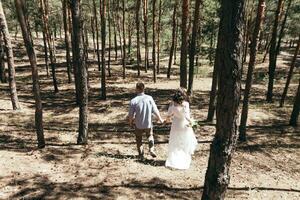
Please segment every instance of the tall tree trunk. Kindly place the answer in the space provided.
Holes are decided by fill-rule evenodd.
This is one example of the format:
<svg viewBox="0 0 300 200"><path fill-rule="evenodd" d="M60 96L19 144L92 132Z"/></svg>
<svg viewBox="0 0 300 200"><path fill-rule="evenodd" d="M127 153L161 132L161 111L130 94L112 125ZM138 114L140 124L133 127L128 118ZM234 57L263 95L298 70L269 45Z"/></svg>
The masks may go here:
<svg viewBox="0 0 300 200"><path fill-rule="evenodd" d="M298 54L299 54L300 44L300 34L299 36L298 43L294 54L292 62L290 68L287 78L287 79L283 93L281 97L280 103L280 107L283 107L284 103L288 90L291 79L293 75L293 73L295 66Z"/></svg>
<svg viewBox="0 0 300 200"><path fill-rule="evenodd" d="M2 3L0 0L0 30L2 33L4 41L6 48L7 62L8 66L9 82L10 94L13 110L19 110L20 108L17 92L15 76L15 72L14 59L12 45L10 35L7 24L6 18L3 10Z"/></svg>
<svg viewBox="0 0 300 200"><path fill-rule="evenodd" d="M97 13L97 9L95 0L93 0L93 13L95 21L96 41L96 48L97 48L96 50L97 54L98 68L99 72L101 69L100 57L99 44L99 29L98 24Z"/></svg>
<svg viewBox="0 0 300 200"><path fill-rule="evenodd" d="M232 157L235 150L238 135L237 130L237 120L241 89L242 48L242 33L244 5L245 1L241 0L230 1L228 0L221 0L220 29L220 42L218 48L220 48L219 76L218 87L219 85L219 92L217 102L217 114L216 131L214 139L211 145L208 167L206 172L204 188L202 196L202 200L207 200L224 199L227 188L229 184L230 177L229 172Z"/></svg>
<svg viewBox="0 0 300 200"><path fill-rule="evenodd" d="M66 55L67 69L68 79L68 83L70 83L72 82L71 71L71 64L70 47L70 39L69 32L68 15L68 10L69 6L66 4L68 3L67 0L63 0L63 19L64 28L65 36Z"/></svg>
<svg viewBox="0 0 300 200"><path fill-rule="evenodd" d="M300 109L300 77L299 79L299 83L297 92L295 97L294 102L293 108L290 120L290 123L288 123L292 126L296 126L298 125L298 121Z"/></svg>
<svg viewBox="0 0 300 200"><path fill-rule="evenodd" d="M152 45L153 43L152 50L152 54L153 70L153 80L155 84L157 80L156 63L156 0L152 0L152 17L153 15L152 22L152 33L153 31L152 38Z"/></svg>
<svg viewBox="0 0 300 200"><path fill-rule="evenodd" d="M4 42L3 36L0 30L0 79L2 83L6 83L6 78L5 67L5 63L4 61L5 57Z"/></svg>
<svg viewBox="0 0 300 200"><path fill-rule="evenodd" d="M49 70L48 55L48 50L46 36L44 30L43 33L43 39L44 51L44 55L45 65L46 69L47 77L49 77Z"/></svg>
<svg viewBox="0 0 300 200"><path fill-rule="evenodd" d="M106 0L101 0L101 4L100 9L101 7L101 42L102 48L101 54L102 52L101 59L102 59L101 62L102 66L101 73L101 89L102 99L105 100L106 100L106 65L105 61L106 43Z"/></svg>
<svg viewBox="0 0 300 200"><path fill-rule="evenodd" d="M107 62L108 66L108 76L111 77L111 3L110 1L112 0L108 0L108 7L107 5L108 9L107 7L108 12L107 10L108 14L108 32L109 36L108 43L108 64Z"/></svg>
<svg viewBox="0 0 300 200"><path fill-rule="evenodd" d="M161 23L162 7L162 0L159 0L159 11L157 30L157 74L160 74L160 37L161 27Z"/></svg>
<svg viewBox="0 0 300 200"><path fill-rule="evenodd" d="M49 50L50 56L50 63L51 67L53 84L54 88L54 92L57 93L58 91L57 81L56 74L56 61L54 47L54 39L52 39L52 38L49 27L49 21L48 12L49 14L48 5L48 0L40 0L41 9L42 13L43 23L43 27L45 34Z"/></svg>
<svg viewBox="0 0 300 200"><path fill-rule="evenodd" d="M117 40L116 25L116 18L114 14L112 17L114 20L113 19L113 24L114 38L114 46L115 56L115 60L117 60L118 54L118 49Z"/></svg>
<svg viewBox="0 0 300 200"><path fill-rule="evenodd" d="M87 75L86 64L84 58L83 45L82 36L83 32L81 14L81 0L72 0L71 3L72 18L73 28L73 40L72 44L73 58L73 63L76 70L76 75L78 79L79 90L79 133L77 141L78 144L86 144L88 141L88 94L87 79Z"/></svg>
<svg viewBox="0 0 300 200"><path fill-rule="evenodd" d="M93 45L93 51L94 49L93 57L95 60L96 56L96 38L95 34L96 36L95 31L95 26L94 28L95 24L95 20L93 15L91 18L91 29L92 33Z"/></svg>
<svg viewBox="0 0 300 200"><path fill-rule="evenodd" d="M288 3L285 14L281 27L278 37L278 40L276 48L276 59L280 52L281 43L282 39L284 36L284 32L286 24L287 19L289 12L291 6L292 0L288 0Z"/></svg>
<svg viewBox="0 0 300 200"><path fill-rule="evenodd" d="M239 132L240 132L239 136L239 140L242 141L246 141L246 128L248 115L249 99L252 83L252 76L255 66L257 50L259 35L261 28L264 16L265 9L266 3L265 5L265 0L259 0L257 11L257 15L256 18L254 31L252 37L252 41L250 47L250 58L248 68L246 83L244 94L243 105L241 117L241 122L239 128Z"/></svg>
<svg viewBox="0 0 300 200"><path fill-rule="evenodd" d="M148 46L148 0L143 0L143 19L144 31L145 47L145 72L147 73L148 68L149 64L149 61L148 57L149 53Z"/></svg>
<svg viewBox="0 0 300 200"><path fill-rule="evenodd" d="M178 0L175 0L174 5L172 20L172 38L170 50L168 66L167 77L169 79L171 75L171 70L173 55L174 54L175 57L175 55L174 53L175 49L175 42L177 41L175 41L177 25L176 22L176 16L177 12Z"/></svg>
<svg viewBox="0 0 300 200"><path fill-rule="evenodd" d="M126 58L127 60L126 55L127 57L126 52L126 43L125 22L126 22L125 15L125 0L122 0L122 24L123 40L123 56L122 60L123 70L123 79L127 78L126 77Z"/></svg>
<svg viewBox="0 0 300 200"><path fill-rule="evenodd" d="M43 113L41 97L40 92L39 78L37 66L36 56L35 51L33 47L33 42L28 25L28 24L25 17L24 10L24 1L22 0L15 0L15 3L18 20L20 24L22 31L23 38L26 49L28 55L32 70L33 90L34 95L35 99L35 126L37 135L38 145L39 148L44 148L45 146L44 134L43 129Z"/></svg>
<svg viewBox="0 0 300 200"><path fill-rule="evenodd" d="M215 58L213 72L212 82L210 94L209 107L208 111L207 120L209 122L213 121L214 116L216 107L217 86L218 82L219 71L218 67L220 66L220 58L221 50L220 45L222 36L221 38L220 33L220 27L219 25L218 37L217 46L215 56Z"/></svg>
<svg viewBox="0 0 300 200"><path fill-rule="evenodd" d="M174 65L176 65L177 57L177 47L178 39L179 25L178 19L176 16L176 28L175 37L175 41L174 56Z"/></svg>
<svg viewBox="0 0 300 200"><path fill-rule="evenodd" d="M182 15L181 34L181 45L180 64L180 87L187 88L187 63L188 45L188 26L189 8L189 0L183 0L182 3Z"/></svg>
<svg viewBox="0 0 300 200"><path fill-rule="evenodd" d="M195 5L194 17L192 31L192 36L190 45L189 64L189 75L188 94L191 95L192 93L194 77L194 62L196 51L196 43L199 27L200 21L199 23L200 15L200 7L202 3L202 0L196 0Z"/></svg>
<svg viewBox="0 0 300 200"><path fill-rule="evenodd" d="M136 53L137 58L137 62L138 78L140 75L140 68L141 58L140 54L141 56L140 49L140 18L138 17L140 17L139 13L140 15L141 0L136 0L136 13L135 17L136 27L136 31L137 37L136 35L137 45L137 53Z"/></svg>
<svg viewBox="0 0 300 200"><path fill-rule="evenodd" d="M275 73L277 59L276 52L276 48L277 32L279 21L281 11L283 3L283 0L278 0L277 9L275 15L274 25L273 27L271 41L269 53L269 80L268 84L267 99L266 97L267 102L272 102L273 100L273 89Z"/></svg>

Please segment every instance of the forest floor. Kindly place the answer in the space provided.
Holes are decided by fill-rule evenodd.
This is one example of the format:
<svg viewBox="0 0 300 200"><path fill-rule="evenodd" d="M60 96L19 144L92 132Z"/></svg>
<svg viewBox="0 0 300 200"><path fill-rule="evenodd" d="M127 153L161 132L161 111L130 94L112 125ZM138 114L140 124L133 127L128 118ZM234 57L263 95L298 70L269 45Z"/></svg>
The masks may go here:
<svg viewBox="0 0 300 200"><path fill-rule="evenodd" d="M16 45L17 85L22 111L12 111L8 84L0 84L0 199L158 199L199 199L202 193L210 146L215 130L215 123L205 123L208 106L212 68L205 64L200 67L200 72L195 81L195 91L191 106L193 117L203 122L196 134L199 144L190 169L183 171L164 168L167 150L169 126L155 124L154 132L158 157L153 160L148 154L144 162L138 161L134 135L126 120L129 101L134 95L134 86L138 79L135 70L129 66L127 70L127 78L122 80L120 60L112 62L112 76L107 79L108 101L100 100L100 82L96 62L89 66L90 81L89 102L89 144L85 146L76 145L78 122L78 109L75 103L74 84L67 84L66 64L62 63L57 67L60 92L54 95L51 78L47 76L39 46L38 56L44 114L44 127L47 146L41 150L37 149L34 125L34 99L32 93L31 69L22 45ZM274 93L274 103L268 105L265 101L267 81L267 63L259 64L255 71L248 125L248 142L239 143L230 168L231 180L225 199L279 199L296 200L300 199L300 129L287 126L299 76L299 67L293 79L284 108L278 108L278 101L284 85L292 54L285 51L279 57ZM179 84L178 77L178 66L174 66L172 80L165 79L166 68L162 68L157 84L152 83L152 69L146 75L143 71L140 80L146 82L146 92L153 96L164 116L172 94ZM63 52L58 47L58 62L63 60ZM162 56L161 65L165 66L168 58Z"/></svg>

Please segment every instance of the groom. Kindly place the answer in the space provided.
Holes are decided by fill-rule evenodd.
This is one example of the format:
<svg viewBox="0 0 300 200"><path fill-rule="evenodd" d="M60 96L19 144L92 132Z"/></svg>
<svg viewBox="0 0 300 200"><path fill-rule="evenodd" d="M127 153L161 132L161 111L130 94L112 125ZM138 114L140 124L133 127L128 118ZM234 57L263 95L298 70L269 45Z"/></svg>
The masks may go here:
<svg viewBox="0 0 300 200"><path fill-rule="evenodd" d="M156 115L161 123L163 123L163 119L161 117L158 109L152 97L144 93L145 88L144 83L140 82L136 84L136 90L137 96L130 101L129 118L129 124L132 128L134 125L137 146L140 159L144 159L144 154L142 140L143 134L146 134L147 138L148 138L150 155L154 158L156 157L154 150L153 124L152 123L152 114Z"/></svg>

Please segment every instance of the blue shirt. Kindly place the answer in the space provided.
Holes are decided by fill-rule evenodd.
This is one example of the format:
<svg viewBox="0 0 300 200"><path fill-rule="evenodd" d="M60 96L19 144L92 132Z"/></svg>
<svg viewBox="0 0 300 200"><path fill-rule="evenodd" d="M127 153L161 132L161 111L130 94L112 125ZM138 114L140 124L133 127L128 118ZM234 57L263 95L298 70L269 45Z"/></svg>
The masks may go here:
<svg viewBox="0 0 300 200"><path fill-rule="evenodd" d="M134 118L136 128L141 129L147 129L152 127L152 115L153 113L157 115L159 114L158 108L157 107L152 97L143 93L139 94L134 98L130 101L129 118Z"/></svg>

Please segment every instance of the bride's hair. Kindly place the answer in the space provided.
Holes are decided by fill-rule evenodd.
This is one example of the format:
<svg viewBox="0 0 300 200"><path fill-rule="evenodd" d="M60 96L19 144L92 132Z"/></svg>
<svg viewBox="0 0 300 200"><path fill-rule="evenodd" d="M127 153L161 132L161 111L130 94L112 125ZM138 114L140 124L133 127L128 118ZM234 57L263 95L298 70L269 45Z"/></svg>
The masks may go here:
<svg viewBox="0 0 300 200"><path fill-rule="evenodd" d="M173 96L173 101L178 104L182 104L184 100L185 101L188 101L188 97L186 92L184 88L181 88L177 89L177 90Z"/></svg>

